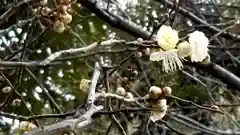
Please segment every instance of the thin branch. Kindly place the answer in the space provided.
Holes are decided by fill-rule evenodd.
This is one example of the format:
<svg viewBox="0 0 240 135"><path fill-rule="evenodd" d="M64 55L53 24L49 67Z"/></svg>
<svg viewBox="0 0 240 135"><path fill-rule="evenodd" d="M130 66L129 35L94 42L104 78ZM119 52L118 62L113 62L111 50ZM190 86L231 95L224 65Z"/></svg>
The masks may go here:
<svg viewBox="0 0 240 135"><path fill-rule="evenodd" d="M110 15L110 14L106 12L98 6L95 5L97 4L88 0L80 0L80 3L94 13L101 19L113 27L114 27L127 32L128 33L133 35L134 36L145 39L150 39L151 35L150 37L151 33L147 31L146 31L141 27L136 27L137 25L129 20L125 20L125 19L118 16ZM230 72L222 67L214 63L213 63L209 65L203 65L203 64L200 66L204 67L205 71L220 79L225 83L230 86L239 90L240 90L240 78ZM211 26L204 21L201 20L202 23L207 25L208 27L213 29L217 33L221 31L217 28L213 26ZM232 38L233 39L240 39L240 36L232 35L231 33L227 34L224 32L222 34ZM182 9L184 8L180 7L179 8L179 12L182 13L186 13L186 16L189 12L187 11ZM191 65L198 68L199 68L199 65L195 63ZM165 1L168 3L171 1Z"/></svg>
<svg viewBox="0 0 240 135"><path fill-rule="evenodd" d="M31 71L31 69L30 71L27 67L26 70L29 74L38 84L46 95L48 99L50 102L59 113L62 113L62 110L61 109L54 99L50 94L46 88L38 81L36 77Z"/></svg>
<svg viewBox="0 0 240 135"><path fill-rule="evenodd" d="M0 16L0 26L6 21L7 21L9 17L10 17L17 12L17 11L25 6L29 5L30 4L35 1L37 0L24 0L20 2L16 5L12 5L12 7L10 8L4 13Z"/></svg>
<svg viewBox="0 0 240 135"><path fill-rule="evenodd" d="M216 33L220 33L223 36L227 38L229 38L235 40L240 40L240 36L239 34L235 34L230 32L223 31L220 29L212 25L198 17L194 14L182 7L179 7L179 13L183 14L184 16L188 17L194 21L198 23L206 25L207 28L212 31ZM167 4L168 5L172 7L174 6L174 3L170 1L165 1ZM162 2L164 1L158 0L156 1Z"/></svg>
<svg viewBox="0 0 240 135"><path fill-rule="evenodd" d="M191 101L179 98L180 97L172 96L173 95L169 96L169 97L179 101L191 104L196 107L202 109L214 112L217 112L223 114L225 113L220 110L214 109L199 105Z"/></svg>
<svg viewBox="0 0 240 135"><path fill-rule="evenodd" d="M240 132L239 131L235 131L227 130L226 131L215 129L209 128L206 126L192 119L180 114L173 113L173 114L174 115L169 118L171 119L186 126L198 131L202 131L200 132L205 133L213 135L240 135Z"/></svg>
<svg viewBox="0 0 240 135"><path fill-rule="evenodd" d="M8 118L21 120L22 121L29 121L38 119L49 118L66 118L68 116L73 116L75 114L75 110L74 112L65 113L61 114L51 114L41 115L29 116L25 116L14 114L12 114L4 112L0 112L0 115Z"/></svg>

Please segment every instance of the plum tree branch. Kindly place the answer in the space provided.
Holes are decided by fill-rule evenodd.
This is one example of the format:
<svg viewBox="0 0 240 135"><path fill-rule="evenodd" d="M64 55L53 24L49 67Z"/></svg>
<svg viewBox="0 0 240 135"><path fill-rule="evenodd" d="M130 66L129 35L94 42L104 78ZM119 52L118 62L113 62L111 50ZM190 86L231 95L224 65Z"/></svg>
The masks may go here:
<svg viewBox="0 0 240 135"><path fill-rule="evenodd" d="M117 28L130 34L131 34L136 37L142 38L147 40L151 38L150 36L150 32L147 31L142 28L143 27L137 26L134 22L125 19L120 16L118 16L111 14L107 12L103 9L101 8L95 3L90 0L80 0L80 3L87 8L92 12L96 14L99 18L103 20L110 25L115 28ZM197 68L202 67L199 69L202 69L207 72L214 76L214 77L218 78L228 85L238 90L240 90L240 78L233 74L229 71L218 65L214 63L207 65L202 64L200 67L199 64L192 63L194 64L191 65ZM233 39L240 39L240 36L229 33L223 32L222 34L229 37ZM219 28L218 30L216 27L209 25L208 29L213 30L216 32L219 32ZM205 24L207 22L201 22ZM227 78L227 79L225 78L226 76Z"/></svg>
<svg viewBox="0 0 240 135"><path fill-rule="evenodd" d="M59 135L59 134L75 132L77 130L85 127L91 123L92 123L94 119L93 120L92 115L99 111L103 109L103 106L97 106L93 104L96 97L95 92L95 91L99 77L100 77L101 69L101 68L98 62L96 62L95 65L94 73L91 81L91 85L90 85L88 97L85 108L77 108L80 110L77 110L76 115L78 117L72 117L74 118L67 119L55 124L47 126L45 126L41 129L38 129L32 132L27 133L24 135Z"/></svg>

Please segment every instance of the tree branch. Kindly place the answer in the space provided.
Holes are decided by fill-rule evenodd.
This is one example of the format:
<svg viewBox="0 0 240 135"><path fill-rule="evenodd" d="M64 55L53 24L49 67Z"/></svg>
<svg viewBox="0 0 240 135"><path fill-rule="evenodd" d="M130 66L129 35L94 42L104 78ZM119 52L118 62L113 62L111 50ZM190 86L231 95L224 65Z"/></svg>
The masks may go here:
<svg viewBox="0 0 240 135"><path fill-rule="evenodd" d="M85 108L78 108L79 110L77 110L76 115L77 117L72 118L64 120L58 123L48 126L43 127L42 129L38 129L35 131L28 133L24 134L27 135L58 135L64 133L62 132L66 132L69 133L74 132L79 129L83 128L92 123L94 119L93 120L92 115L99 111L103 109L103 106L97 106L93 104L96 97L95 96L95 91L98 80L100 76L101 70L101 68L98 62L96 62L95 65L94 73L92 78L87 101ZM79 109L83 109L83 111L82 111Z"/></svg>
<svg viewBox="0 0 240 135"><path fill-rule="evenodd" d="M140 27L135 27L137 26L135 23L125 19L119 16L111 15L95 4L97 3L92 2L89 0L80 0L80 3L94 13L101 19L113 27L117 28L126 32L133 35L133 36L138 37L145 39L150 39L150 32L146 31L142 28ZM200 68L207 72L214 76L214 77L218 78L228 85L236 89L240 90L240 79L235 75L230 72L219 65L215 64L211 64L214 66L209 66L203 65L201 66L206 68ZM234 34L223 32L222 34L229 37L233 39L240 39L240 36ZM208 25L210 26L208 27L216 32L219 32L219 29L213 26ZM191 64L195 67L199 68L199 64ZM205 24L207 22L201 22ZM225 78L227 75L227 79ZM179 11L180 13L180 8ZM225 75L220 75L223 74Z"/></svg>

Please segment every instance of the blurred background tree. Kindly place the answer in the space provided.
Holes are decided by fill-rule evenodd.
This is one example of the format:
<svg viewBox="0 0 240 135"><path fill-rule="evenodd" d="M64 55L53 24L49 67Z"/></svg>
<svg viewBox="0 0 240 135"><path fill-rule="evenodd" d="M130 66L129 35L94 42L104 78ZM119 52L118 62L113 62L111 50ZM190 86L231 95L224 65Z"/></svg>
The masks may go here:
<svg viewBox="0 0 240 135"><path fill-rule="evenodd" d="M150 33L154 35L161 25L169 25L178 30L181 37L187 36L187 34L196 30L203 31L210 40L209 51L212 62L233 73L236 80L240 77L239 66L239 40L240 26L239 22L240 12L240 0L234 0L132 0L81 0L77 1L65 0L0 0L0 89L0 110L1 108L0 119L1 134L23 134L27 129L21 128L21 122L26 120L14 116L29 116L67 113L72 112L80 105L84 104L88 93L79 88L82 79L91 79L95 61L102 57L108 59L113 66L125 62L116 70L120 77L128 80L124 88L135 96L144 96L152 85L161 87L171 86L173 95L190 102L172 99L168 100L169 110L163 120L155 123L149 121L149 117L142 112L132 113L124 113L125 116L118 115L116 116L121 122L123 129L129 134L139 134L168 135L184 133L189 135L210 134L240 134L240 83L223 77L226 72L215 72L213 67L194 63L184 63L184 69L174 72L166 73L161 70L161 64L149 61L148 49L139 47L131 50L122 44L108 50L95 50L89 54L81 53L71 56L66 55L47 65L41 65L41 61L61 50L81 48L93 43L113 39L129 41L152 40ZM85 128L78 134L122 134L118 126L110 124L112 120L105 116L96 119L93 125ZM42 126L56 123L66 117L54 117L28 120L35 125ZM201 106L221 110L224 115L194 106L193 102ZM144 56L139 58L132 55L137 52ZM99 87L105 87L102 79L99 83ZM113 94L117 88L113 88Z"/></svg>

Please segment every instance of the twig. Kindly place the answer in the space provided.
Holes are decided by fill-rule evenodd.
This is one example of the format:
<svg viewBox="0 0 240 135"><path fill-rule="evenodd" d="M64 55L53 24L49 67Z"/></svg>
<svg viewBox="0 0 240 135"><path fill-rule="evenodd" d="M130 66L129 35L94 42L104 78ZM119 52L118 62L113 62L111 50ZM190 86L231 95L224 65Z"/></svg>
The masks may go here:
<svg viewBox="0 0 240 135"><path fill-rule="evenodd" d="M27 68L24 69L29 73L29 74L38 84L41 88L48 98L48 99L50 102L59 113L62 113L62 110L61 109L53 98L45 87L38 81L36 77L32 72L30 72L32 71Z"/></svg>
<svg viewBox="0 0 240 135"><path fill-rule="evenodd" d="M191 104L194 106L196 106L198 108L210 111L215 112L217 112L223 114L225 113L220 110L214 109L199 105L191 101L179 98L180 97L172 96L173 95L169 96L169 97L180 101L183 102Z"/></svg>
<svg viewBox="0 0 240 135"><path fill-rule="evenodd" d="M71 115L75 114L75 110L74 112L65 113L61 114L51 114L41 115L29 116L25 116L14 114L12 114L4 112L0 112L0 115L8 118L21 120L22 121L29 121L38 119L49 118L66 118L68 116L73 116Z"/></svg>
<svg viewBox="0 0 240 135"><path fill-rule="evenodd" d="M12 5L12 7L7 10L7 11L0 16L0 26L6 21L7 21L9 17L10 17L14 14L21 8L24 6L28 6L26 5L30 4L36 0L24 0L20 2L16 5Z"/></svg>
<svg viewBox="0 0 240 135"><path fill-rule="evenodd" d="M171 119L186 126L201 132L213 135L240 135L240 132L238 131L232 131L226 130L228 131L223 131L221 130L208 128L208 127L192 119L180 114L173 113L173 118L171 115L170 119Z"/></svg>

